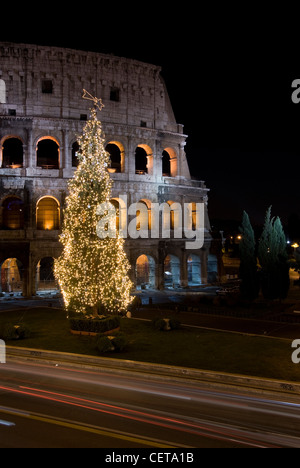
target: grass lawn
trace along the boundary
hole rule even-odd
[[[226,372],[292,381],[300,381],[300,367],[292,363],[291,358],[292,350],[290,341],[266,337],[256,337],[230,333],[188,328],[184,328],[170,332],[157,331],[153,329],[151,323],[132,319],[124,319],[121,323],[121,329],[126,335],[128,339],[128,347],[121,353],[112,353],[103,355],[104,357],[165,364],[192,368]],[[7,341],[7,345],[99,356],[98,352],[95,348],[95,339],[90,337],[81,337],[72,335],[69,330],[69,323],[63,310],[44,308],[37,308],[29,310],[15,312],[4,312],[0,314],[0,326],[8,322],[15,324],[22,322],[26,324],[32,332],[30,338],[18,341]]]

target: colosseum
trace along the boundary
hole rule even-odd
[[[129,203],[142,202],[150,211],[151,203],[205,203],[205,240],[201,249],[187,250],[184,238],[156,239],[127,239],[125,246],[131,266],[130,275],[137,289],[152,288],[156,289],[193,287],[217,281],[219,259],[213,251],[207,210],[208,190],[203,181],[193,180],[190,174],[185,151],[187,136],[183,132],[183,126],[176,122],[160,67],[131,59],[92,52],[24,44],[0,43],[0,250],[1,292],[21,291],[25,297],[31,297],[41,290],[54,287],[53,262],[61,253],[59,235],[62,223],[68,180],[73,177],[77,164],[78,138],[89,115],[90,102],[81,98],[83,89],[102,99],[104,106],[100,116],[105,136],[106,148],[111,157],[110,173],[113,180],[113,201],[120,206],[119,194],[126,194]]]

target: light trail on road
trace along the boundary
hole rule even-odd
[[[153,377],[145,374],[115,374],[99,369],[75,369],[65,365],[59,366],[12,362],[1,368],[0,380],[0,431],[8,428],[1,421],[6,421],[8,415],[41,423],[47,426],[57,426],[79,432],[89,432],[101,439],[118,439],[123,444],[137,444],[141,446],[178,447],[219,446],[268,448],[283,447],[300,447],[299,431],[300,423],[300,404],[290,401],[282,401],[250,395],[242,395],[227,388],[216,390],[203,384]],[[7,423],[16,424],[13,418]]]

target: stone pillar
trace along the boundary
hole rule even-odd
[[[27,166],[30,170],[31,169],[36,166],[34,159],[35,151],[35,150],[33,147],[33,133],[31,129],[29,130],[28,131],[28,135],[27,154],[26,158],[27,160]]]
[[[201,252],[201,283],[203,284],[207,284],[208,278],[208,253],[206,249],[202,249]]]
[[[64,138],[63,158],[63,164],[61,164],[61,168],[64,168],[68,170],[71,168],[71,156],[69,150],[69,135],[68,130],[64,130],[63,132]]]
[[[27,265],[24,269],[23,278],[23,290],[22,292],[24,297],[29,298],[35,295],[36,290],[35,289],[35,273],[33,270],[34,267],[32,261],[31,255],[29,254],[28,264]]]
[[[164,267],[165,253],[165,249],[162,247],[158,249],[158,261],[156,269],[156,276],[157,274],[156,282],[156,286],[158,290],[164,290],[165,286],[164,275]]]
[[[182,254],[180,259],[181,265],[181,276],[180,281],[181,287],[186,288],[188,285],[188,274],[187,255],[186,250],[183,249]]]
[[[128,140],[128,152],[127,156],[128,160],[127,165],[127,169],[129,174],[129,178],[131,178],[131,176],[135,174],[135,155],[136,145],[135,147],[134,142],[130,137]]]

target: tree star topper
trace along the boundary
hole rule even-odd
[[[97,107],[100,111],[104,108],[102,107],[105,107],[102,101],[102,99],[100,99],[91,95],[89,92],[84,89],[83,90],[83,94],[82,98],[84,99],[93,101],[96,108]]]

